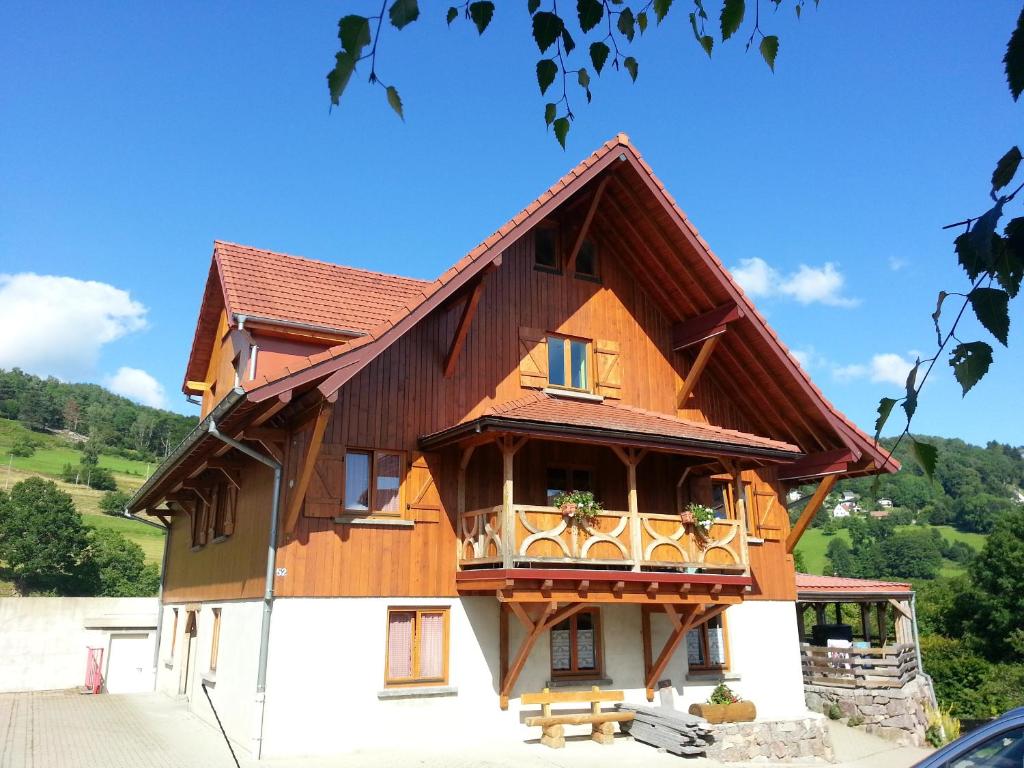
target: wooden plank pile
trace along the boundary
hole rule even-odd
[[[634,712],[634,721],[620,723],[620,729],[638,741],[660,748],[680,756],[688,756],[704,753],[707,747],[713,740],[708,722],[702,718],[687,714],[670,707],[660,706],[642,706],[624,703],[616,705],[617,709]]]

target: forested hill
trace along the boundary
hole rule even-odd
[[[910,454],[910,441],[905,440],[896,448],[895,455],[902,463],[902,468],[897,474],[881,476],[876,494],[872,492],[873,477],[837,482],[835,492],[852,491],[860,496],[860,505],[867,511],[875,509],[873,499],[890,498],[895,507],[909,510],[934,525],[950,524],[963,531],[988,533],[1001,515],[1013,508],[1019,492],[1024,486],[1024,449],[991,441],[984,447],[967,444],[963,440],[917,435],[917,439],[938,446],[939,456],[934,482],[927,479]],[[883,438],[880,442],[889,450],[896,441],[891,438]]]
[[[145,461],[163,458],[197,424],[197,418],[141,405],[115,394],[96,384],[66,383],[51,377],[44,379],[15,369],[9,371],[0,369],[0,418],[16,420],[32,430],[65,430],[88,437],[91,444],[101,447],[108,453],[117,453]]]

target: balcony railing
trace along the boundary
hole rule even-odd
[[[459,550],[460,568],[531,566],[535,564],[587,567],[616,567],[634,570],[665,569],[739,573],[748,573],[746,530],[741,520],[716,519],[706,540],[700,538],[675,515],[639,512],[635,517],[624,511],[603,510],[586,526],[577,526],[565,519],[558,508],[549,506],[511,505],[507,512],[501,505],[464,512],[461,520]]]

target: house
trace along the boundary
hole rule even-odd
[[[882,509],[869,512],[869,517],[875,519],[884,519],[889,517],[891,513],[891,509]]]
[[[855,512],[859,511],[859,506],[853,501],[843,501],[836,504],[831,515],[835,518],[841,518],[850,517]]]
[[[881,498],[877,500],[878,506],[883,509],[891,509],[893,506],[893,500],[886,498]]]
[[[228,243],[216,242],[183,389],[202,399],[202,421],[132,497],[130,511],[158,517],[169,526],[163,577],[158,689],[186,696],[197,715],[213,720],[200,686],[204,684],[229,736],[258,755],[323,754],[373,746],[396,737],[422,745],[535,737],[520,725],[520,695],[547,687],[600,685],[624,690],[629,701],[653,700],[659,687],[671,685],[682,704],[703,700],[723,678],[757,704],[763,718],[788,719],[806,715],[795,632],[793,547],[838,478],[896,471],[898,464],[830,404],[798,366],[625,135],[606,143],[432,283],[373,273]],[[605,508],[589,521],[573,522],[552,502],[566,490],[591,490]],[[811,482],[817,489],[792,529],[783,499],[791,487]],[[692,502],[714,510],[707,536],[680,516]]]

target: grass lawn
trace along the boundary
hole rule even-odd
[[[809,572],[813,574],[824,574],[827,566],[826,551],[832,536],[825,536],[820,528],[810,528],[803,534],[796,551],[802,552]],[[984,546],[986,535],[977,533],[961,532],[950,526],[935,526],[946,540],[950,542],[963,541],[978,552]],[[964,567],[958,563],[944,559],[938,574],[943,577],[962,575],[965,571]],[[846,529],[839,529],[834,536],[850,542],[849,533]],[[911,526],[901,526],[897,529],[913,527]]]
[[[163,542],[165,534],[158,529],[133,520],[105,515],[89,515],[83,517],[83,522],[90,527],[98,529],[111,529],[119,532],[142,548],[148,562],[160,565],[162,558]]]

